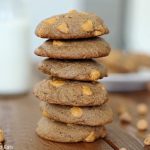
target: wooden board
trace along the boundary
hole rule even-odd
[[[101,139],[93,143],[87,143],[67,144],[57,143],[44,140],[38,137],[35,132],[36,125],[41,116],[39,106],[39,102],[32,94],[28,94],[30,95],[26,95],[17,97],[0,97],[0,128],[2,128],[5,132],[5,143],[2,143],[6,146],[12,146],[14,150],[114,150],[119,150],[119,148],[124,147],[125,147],[129,150],[140,150],[144,149],[142,144],[139,140],[127,133],[122,129],[120,127],[117,122],[112,124],[107,127],[108,129],[108,137],[103,140]]]

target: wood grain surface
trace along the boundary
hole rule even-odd
[[[150,93],[145,91],[144,92],[130,93],[120,93],[110,94],[110,104],[113,109],[114,113],[114,119],[113,123],[107,126],[108,132],[108,136],[104,139],[100,139],[93,143],[83,143],[69,144],[52,142],[44,140],[37,136],[35,132],[36,125],[39,120],[41,116],[39,105],[39,101],[30,93],[20,96],[0,96],[0,128],[4,129],[5,135],[5,142],[0,144],[6,147],[3,149],[16,150],[118,150],[123,147],[129,150],[149,150],[150,147],[144,147],[143,140],[145,136],[150,130],[145,132],[141,133],[136,129],[136,121],[142,117],[137,116],[136,107],[137,104],[143,102],[147,104],[150,109]],[[132,120],[131,124],[121,124],[118,118],[117,110],[120,104],[126,106],[128,110],[132,116]],[[146,117],[150,124],[150,112]]]

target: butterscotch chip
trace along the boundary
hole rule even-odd
[[[45,139],[58,142],[80,142],[80,141],[89,142],[95,140],[99,138],[103,138],[106,133],[106,131],[104,127],[102,126],[97,126],[93,127],[89,126],[76,125],[72,124],[73,125],[67,125],[67,124],[55,121],[52,121],[51,119],[44,117],[39,121],[36,131],[36,132],[39,136]],[[91,134],[88,138],[87,137],[87,136],[90,132]],[[93,131],[95,134],[95,135],[92,133]],[[85,141],[86,137],[87,139],[87,141]]]
[[[53,80],[49,83],[52,85],[56,87],[58,87],[63,86],[65,82],[62,80]]]
[[[64,45],[64,42],[56,40],[54,40],[53,43],[54,46],[60,46]]]
[[[43,110],[42,115],[46,117],[49,117],[49,115],[47,111]]]
[[[77,10],[71,10],[67,13],[77,13]]]
[[[149,135],[148,134],[144,140],[144,143],[146,146],[150,146],[150,134]]]
[[[82,87],[83,89],[82,88],[83,94],[88,95],[92,95],[92,92],[90,88],[91,87],[85,86]]]
[[[94,34],[95,36],[99,36],[103,33],[100,31],[95,31]]]
[[[70,110],[72,115],[75,117],[81,117],[83,113],[82,109],[78,107],[72,107],[74,108],[70,108],[72,109]]]
[[[63,23],[57,27],[58,30],[63,33],[69,33],[69,29],[66,23]]]
[[[37,36],[38,36],[42,38],[55,39],[77,39],[90,38],[99,36],[110,33],[108,29],[101,18],[92,13],[79,12],[75,10],[72,10],[67,13],[59,15],[54,16],[50,18],[46,19],[40,23],[37,27],[35,32]],[[51,21],[51,18],[57,18],[57,20],[53,19]],[[46,23],[49,22],[51,23]],[[41,31],[43,32],[40,32]],[[99,31],[101,32],[98,32]]]
[[[137,129],[143,131],[143,130],[147,130],[148,128],[148,122],[146,120],[142,119],[138,121],[136,127],[137,125]]]
[[[89,137],[86,137],[85,141],[87,142],[91,142],[95,141],[95,137],[96,139],[95,134],[96,133],[92,132],[87,136]]]
[[[0,129],[0,142],[1,144],[4,140],[4,133],[2,129]]]
[[[94,30],[92,21],[91,20],[87,20],[82,26],[82,29],[87,32],[93,31]]]
[[[127,112],[125,112],[120,115],[120,120],[121,122],[125,122],[130,123],[132,119],[130,114]]]
[[[94,106],[101,105],[107,102],[108,100],[108,96],[107,91],[106,89],[102,90],[103,85],[101,83],[94,81],[96,82],[85,82],[69,80],[64,80],[64,82],[55,82],[56,79],[46,79],[36,84],[34,89],[33,92],[36,97],[41,100],[49,103],[52,104],[68,105],[75,106]],[[83,87],[85,87],[84,90],[85,95],[84,93],[83,95]],[[59,87],[59,88],[56,87],[60,86]],[[65,81],[65,85],[64,83]]]
[[[50,25],[54,24],[57,20],[57,19],[58,18],[55,17],[45,20],[45,23],[48,23]]]
[[[94,80],[92,81],[99,79],[99,78],[101,75],[101,73],[97,70],[92,70],[90,76],[91,80]]]
[[[137,110],[140,115],[146,115],[148,112],[148,108],[146,104],[140,104],[137,106]]]
[[[107,76],[107,71],[106,67],[101,64],[100,64],[93,60],[66,60],[50,59],[46,59],[40,63],[38,67],[40,71],[53,77],[55,77],[63,79],[67,79],[83,81],[94,81],[100,79]]]

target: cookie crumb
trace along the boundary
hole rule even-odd
[[[148,134],[144,140],[144,145],[149,146],[150,146],[150,134]]]
[[[93,132],[91,132],[87,137],[85,140],[87,142],[93,142],[95,139],[95,133]]]
[[[143,131],[148,129],[148,122],[146,120],[142,119],[138,121],[136,127],[137,125],[137,129],[140,131]]]
[[[83,113],[82,109],[78,107],[72,107],[71,110],[71,114],[75,117],[81,117]]]
[[[100,74],[101,75],[99,71],[97,70],[92,70],[90,76],[91,80],[95,80],[94,81],[100,78]]]
[[[56,87],[58,87],[63,86],[65,82],[62,80],[52,80],[54,81],[50,81],[50,84]]]
[[[63,23],[57,27],[58,30],[63,33],[67,33],[65,34],[69,33],[69,29],[66,23]]]
[[[4,132],[1,128],[0,131],[0,143],[4,142]]]
[[[87,32],[93,31],[93,24],[91,20],[87,20],[82,26],[82,29]]]
[[[137,111],[139,115],[146,115],[148,112],[148,108],[146,104],[141,104],[143,103],[137,105]]]
[[[53,46],[60,46],[64,45],[64,42],[56,40],[53,41]]]
[[[84,94],[89,96],[92,95],[92,91],[91,91],[90,87],[86,86],[82,86],[83,95]]]
[[[121,122],[124,122],[129,123],[133,120],[132,119],[131,115],[127,112],[123,112],[120,116],[120,118],[119,118]]]

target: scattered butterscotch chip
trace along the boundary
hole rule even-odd
[[[60,86],[64,85],[65,82],[62,80],[54,80],[50,82],[50,84],[56,87],[60,87]]]
[[[0,129],[0,142],[1,144],[4,140],[4,133],[2,129]]]
[[[136,127],[137,125],[137,129],[141,131],[149,129],[148,128],[148,122],[146,120],[142,119],[138,121]]]
[[[87,20],[82,26],[82,29],[87,32],[93,31],[93,24],[91,20]]]
[[[93,142],[95,139],[95,133],[93,132],[91,132],[87,137],[85,140],[87,142]]]
[[[86,86],[82,86],[82,88],[83,94],[88,95],[92,95],[92,91],[91,91],[90,87]]]
[[[137,106],[137,110],[140,115],[146,115],[148,112],[148,108],[146,104],[140,104]]]
[[[150,146],[150,134],[148,134],[144,140],[144,144],[147,146]]]
[[[63,33],[69,33],[69,29],[66,23],[63,23],[57,27],[58,30]]]
[[[94,81],[98,79],[99,79],[100,75],[101,75],[99,71],[97,70],[92,70],[90,76],[91,80],[95,80]]]
[[[67,13],[77,13],[77,10],[71,10]]]
[[[44,21],[44,22],[49,24],[50,25],[54,24],[57,20],[57,18],[55,17],[53,18],[51,18]]]
[[[132,121],[132,117],[131,116],[128,112],[125,112],[121,114],[120,117],[119,117],[121,122],[131,123],[130,122]]]
[[[53,43],[54,46],[60,46],[64,45],[64,42],[56,40],[54,40]]]
[[[123,147],[123,148],[118,149],[120,150],[127,150],[127,149]]]
[[[49,116],[48,112],[44,110],[42,113],[43,116],[48,117]]]
[[[94,34],[95,36],[99,36],[103,33],[100,31],[95,31]]]
[[[75,117],[81,117],[83,113],[82,109],[78,107],[72,107],[71,110],[71,114]]]

